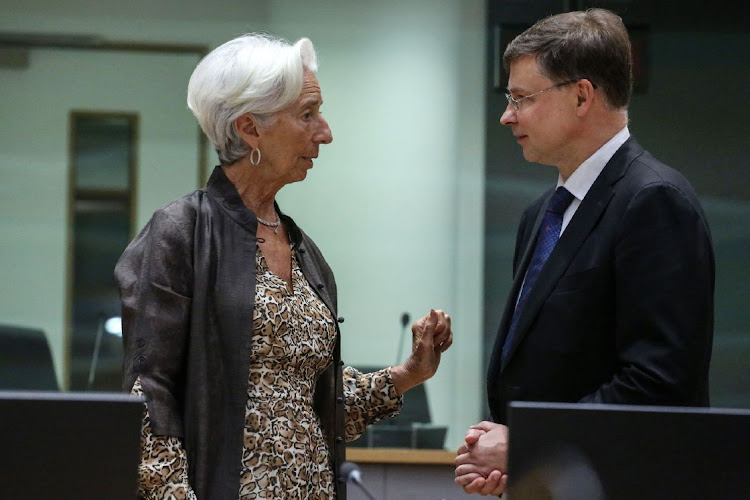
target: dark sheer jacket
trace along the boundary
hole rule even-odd
[[[161,207],[127,248],[117,263],[115,277],[121,290],[124,349],[124,390],[129,391],[140,376],[154,434],[181,437],[188,456],[190,482],[199,499],[236,500],[238,496],[250,354],[252,346],[253,303],[255,294],[256,215],[244,206],[236,190],[220,167],[216,167],[205,187]],[[345,457],[343,387],[340,354],[340,332],[337,324],[337,338],[333,362],[317,381],[314,404],[327,440],[335,477],[339,478],[339,468]],[[336,286],[333,274],[314,242],[287,216],[282,215],[295,249],[302,272],[335,317],[337,304]],[[345,481],[336,479],[337,499],[346,498]]]

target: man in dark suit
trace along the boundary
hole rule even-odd
[[[510,127],[528,161],[554,166],[559,170],[558,184],[532,203],[523,214],[518,232],[513,266],[514,279],[488,369],[487,392],[493,422],[483,422],[470,429],[456,459],[456,482],[469,493],[502,494],[507,482],[506,404],[511,400],[701,406],[709,405],[708,376],[713,327],[714,258],[708,225],[695,192],[684,177],[643,150],[629,133],[627,109],[632,89],[632,63],[629,36],[620,18],[607,10],[593,9],[550,16],[534,25],[507,45],[503,62],[509,74],[507,107],[500,121]]]

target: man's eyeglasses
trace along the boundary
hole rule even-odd
[[[580,78],[577,78],[558,83],[554,85],[532,94],[522,97],[518,99],[513,98],[510,93],[505,93],[505,96],[508,102],[513,108],[516,111],[520,111],[521,103],[525,100],[539,95],[550,90],[576,82],[580,80]]]

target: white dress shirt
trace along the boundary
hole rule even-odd
[[[563,181],[559,175],[558,179],[557,186],[563,186],[575,197],[565,212],[563,216],[561,231],[562,234],[589,190],[598,177],[605,166],[615,153],[630,136],[627,125],[581,164],[570,176],[567,181]]]
[[[560,234],[562,234],[583,200],[588,191],[596,180],[607,163],[615,153],[630,136],[627,125],[599,149],[581,164],[570,176],[567,181],[563,181],[561,176],[558,176],[557,187],[564,186],[574,197],[564,214]],[[519,291],[517,301],[523,289],[523,284]]]

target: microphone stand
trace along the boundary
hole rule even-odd
[[[366,496],[369,500],[376,500],[374,496],[367,490],[361,482],[353,481],[356,485],[360,487],[361,490]]]
[[[406,336],[407,326],[410,320],[410,316],[408,312],[404,312],[401,317],[401,325],[402,327],[399,340],[398,347],[398,353],[395,365],[397,365],[403,361],[402,358],[403,352],[402,350],[404,342]]]
[[[360,468],[353,462],[346,461],[341,464],[340,474],[345,478],[347,482],[351,482],[355,484],[359,487],[369,500],[377,500],[367,489],[362,482]]]
[[[89,373],[87,386],[87,390],[91,390],[94,380],[100,351],[101,347],[101,342],[103,335],[104,329],[105,317],[102,313],[99,318],[95,342],[94,350],[92,355],[92,359]]]

